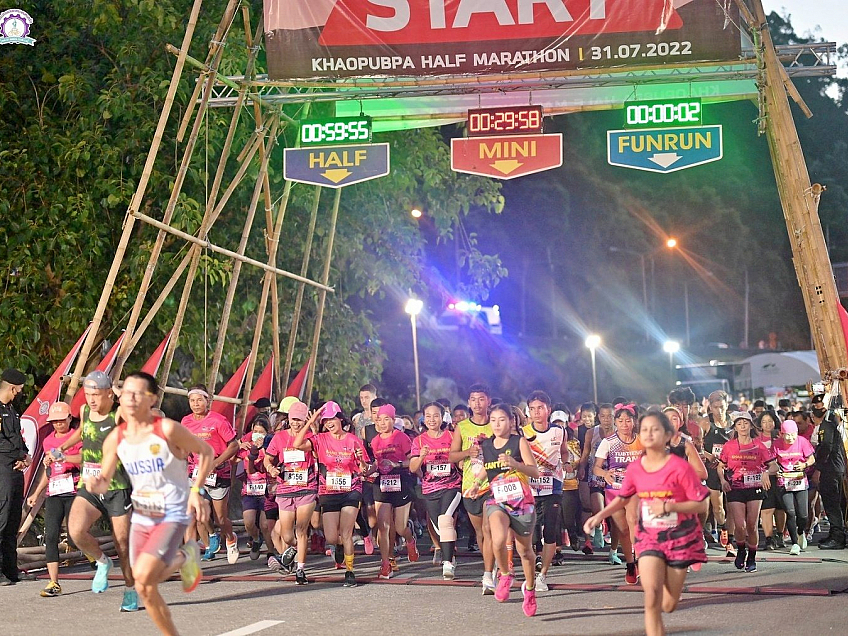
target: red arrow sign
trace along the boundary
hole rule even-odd
[[[468,138],[455,138],[451,140],[451,167],[453,171],[503,179],[510,179],[559,167],[562,163],[562,133],[542,135],[515,135]]]

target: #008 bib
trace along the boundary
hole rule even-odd
[[[521,483],[517,476],[511,476],[496,481],[491,487],[494,498],[497,503],[514,505],[520,503],[523,498],[523,491]]]

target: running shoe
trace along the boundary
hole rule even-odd
[[[356,539],[354,541],[354,545],[356,546],[360,546],[364,545],[364,539],[360,536],[357,535]]]
[[[442,558],[442,551],[440,548],[436,548],[434,552],[433,553],[432,563],[433,565],[437,565],[441,563],[443,559]]]
[[[135,589],[129,588],[124,590],[122,602],[120,609],[121,612],[134,612],[139,610],[138,602],[138,595]]]
[[[185,560],[183,564],[180,568],[180,575],[184,592],[188,593],[193,591],[201,581],[202,577],[202,570],[199,562],[200,558],[198,545],[195,541],[190,541],[181,548],[185,556]]]
[[[799,535],[799,542],[800,550],[805,551],[808,545],[808,540],[806,536],[802,531]]]
[[[505,574],[501,573],[494,592],[495,600],[502,603],[508,600],[512,584],[514,580],[514,576],[510,574]]]
[[[209,535],[209,544],[207,550],[212,552],[213,554],[217,554],[221,548],[221,539],[219,534],[215,533]]]
[[[212,547],[207,547],[201,556],[201,561],[210,561],[215,559],[215,552],[210,548]]]
[[[638,581],[638,575],[636,565],[635,563],[627,563],[626,566],[625,582],[631,585],[635,585]]]
[[[297,585],[307,585],[309,582],[305,573],[304,569],[297,569],[295,577],[295,581]]]
[[[592,555],[594,554],[594,550],[591,539],[587,539],[582,549],[582,552],[586,555]]]
[[[349,570],[345,572],[343,586],[349,588],[356,587],[357,585],[356,579],[353,571]]]
[[[280,560],[277,556],[273,555],[269,555],[267,561],[267,567],[271,570],[275,572],[281,572],[283,568]]]
[[[719,544],[727,549],[729,545],[729,537],[727,529],[720,529],[719,538]]]
[[[770,551],[774,551],[776,548],[776,542],[774,537],[773,536],[769,536],[765,538],[765,549]]]
[[[535,569],[537,573],[541,572],[542,566],[542,559],[541,555],[537,555],[535,561]]]
[[[261,548],[263,541],[261,535],[259,538],[251,541],[250,550],[250,559],[256,561],[259,557],[261,552]]]
[[[382,561],[379,573],[377,578],[387,580],[393,577],[393,571],[390,562],[386,561]]]
[[[363,539],[363,543],[364,549],[366,555],[372,555],[374,552],[374,545],[372,537],[369,532]]]
[[[467,547],[467,551],[470,552],[474,553],[479,552],[479,546],[475,543],[469,543]]]
[[[552,559],[552,565],[559,567],[565,564],[566,560],[562,552],[555,552],[555,553]],[[575,550],[576,548],[576,541],[575,543]]]
[[[495,585],[492,574],[491,572],[484,572],[482,579],[482,595],[493,595],[495,592]]]
[[[540,573],[536,575],[535,581],[535,585],[534,589],[540,592],[545,592],[549,591],[549,587],[546,581],[546,575]]]
[[[752,573],[757,571],[757,565],[755,561],[753,562],[748,562],[745,564],[745,568],[744,568],[746,573]]]
[[[56,582],[50,581],[40,593],[40,597],[53,597],[58,596],[62,594],[62,590],[60,585]]]
[[[455,576],[455,568],[454,564],[448,561],[445,561],[442,566],[443,580],[454,580]]]
[[[731,544],[728,543],[725,547],[726,553],[725,558],[735,558],[737,554],[736,550],[734,548]]]
[[[594,545],[596,549],[601,549],[605,546],[604,536],[602,528],[600,526],[596,527],[592,538]]]
[[[97,593],[102,593],[106,591],[108,587],[108,576],[113,568],[113,562],[111,558],[106,557],[106,564],[98,562],[96,572],[92,582],[92,592]]]
[[[290,546],[285,550],[281,556],[280,562],[283,569],[290,573],[291,573],[295,565],[295,561],[297,553],[296,548]]]
[[[233,564],[237,563],[240,555],[238,545],[238,540],[237,537],[235,541],[226,540],[227,559],[229,564]]]
[[[531,617],[535,615],[537,610],[537,606],[536,593],[535,589],[530,590],[526,589],[526,581],[521,587],[523,598],[522,608],[526,616]]]
[[[610,550],[609,555],[609,560],[610,564],[617,565],[621,565],[622,561],[618,555],[616,550]]]
[[[393,556],[389,558],[389,562],[392,572],[398,572],[399,570],[399,566],[398,566],[396,558]]]
[[[407,542],[407,554],[409,562],[417,562],[419,559],[419,554],[417,548],[417,542],[413,534],[413,538]]]
[[[334,557],[335,555],[335,545],[330,544],[332,545],[327,545],[325,551],[325,556],[330,557]]]
[[[800,545],[796,543],[792,545],[789,553],[792,555],[796,556],[800,555],[801,551],[801,549]]]
[[[693,563],[690,567],[692,572],[699,572],[701,569],[703,564],[699,562],[695,563]]]
[[[747,554],[747,547],[743,545],[738,547],[737,552],[734,563],[735,566],[738,570],[742,570],[744,568]]]

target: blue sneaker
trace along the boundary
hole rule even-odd
[[[215,553],[211,546],[208,546],[199,559],[202,561],[210,561],[215,559]]]
[[[92,592],[97,593],[104,593],[108,588],[108,576],[113,567],[113,562],[111,558],[106,557],[106,563],[104,564],[98,562],[95,575],[92,582]]]
[[[220,536],[216,533],[209,536],[209,545],[207,551],[211,551],[213,554],[217,554],[221,548],[221,543]]]
[[[134,612],[138,611],[138,593],[133,589],[125,589],[123,596],[123,600],[120,609],[121,612]]]

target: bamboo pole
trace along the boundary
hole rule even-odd
[[[305,396],[307,400],[311,400],[311,396],[317,360],[317,356],[326,298],[326,291],[322,290],[319,293],[319,298],[315,323]],[[336,228],[342,188],[337,188],[335,194],[331,216],[330,227],[322,278],[325,286],[329,279]]]
[[[261,195],[271,153],[276,141],[279,122],[279,118],[275,118],[272,125],[266,149],[264,143],[262,153],[264,157],[260,165],[260,170],[245,220],[242,233],[237,251],[238,255],[244,256],[252,228],[257,206]],[[234,264],[219,323],[218,336],[211,369],[207,382],[207,386],[215,386],[225,343],[230,315],[243,261],[236,259]]]
[[[225,42],[230,29],[236,0],[230,0],[220,23],[216,36],[221,33],[224,26],[229,25],[223,30],[222,41],[216,37],[212,42],[209,53],[212,60],[204,85],[203,96],[190,135],[183,153],[181,161],[162,220],[166,225],[170,225],[180,196],[212,92],[218,67],[223,56]],[[126,360],[131,352],[130,346],[136,325],[138,320],[167,235],[165,231],[160,230],[153,245],[126,328],[129,337],[125,338],[118,353],[118,358],[112,370],[112,378],[119,378]],[[241,108],[234,111],[227,140],[210,193],[205,214],[209,213],[208,208],[214,205],[223,174],[233,136]]]
[[[226,396],[211,394],[212,401],[224,402],[224,403],[240,405],[244,403],[241,398],[234,398]],[[188,396],[188,390],[175,387],[161,387],[163,393],[184,396]]]
[[[128,210],[121,236],[96,309],[89,332],[79,354],[66,394],[66,399],[69,403],[78,389],[80,379],[97,336],[115,281],[132,234],[135,220],[131,213],[138,211],[147,188],[155,160],[159,150],[172,107],[179,82],[193,37],[199,13],[203,0],[194,0],[178,58],[173,71],[171,80],[142,174]]]
[[[213,244],[208,241],[171,227],[151,217],[139,212],[135,216],[146,223],[170,233],[191,243],[196,247],[209,249],[209,250],[252,265],[271,273],[278,274],[291,279],[308,284],[323,290],[333,292],[333,288],[276,267],[239,254],[231,250]]]
[[[806,163],[789,106],[789,100],[772,39],[769,32],[761,0],[750,0],[756,24],[750,25],[760,39],[759,52],[764,72],[760,88],[764,95],[765,127],[774,170],[793,253],[793,260],[804,300],[822,375],[848,365],[848,352],[837,309],[839,300],[818,213],[818,202],[821,191],[811,185]]]
[[[292,316],[292,322],[288,342],[284,377],[286,383],[290,375],[302,307],[305,286],[302,282],[298,286]],[[314,193],[309,224],[305,241],[305,246],[301,268],[301,276],[305,277],[308,271],[320,197],[322,192],[322,186],[316,186]]]

